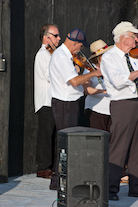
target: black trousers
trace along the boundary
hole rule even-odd
[[[79,100],[75,101],[63,101],[53,98],[52,99],[52,107],[55,121],[56,125],[57,131],[62,129],[70,127],[74,127],[78,125],[79,108]]]
[[[55,121],[57,130],[58,131],[62,129],[70,127],[74,127],[78,125],[79,107],[79,100],[75,101],[66,101],[68,102],[63,101],[53,98],[52,99],[52,107]],[[52,175],[51,183],[50,184],[50,188],[53,187],[57,186],[58,182],[58,171],[59,155],[57,155],[57,159],[56,164],[55,174]]]
[[[110,132],[111,121],[111,117],[110,115],[102,114],[96,112],[91,110],[92,109],[86,109],[85,112],[86,116],[89,121],[89,126],[92,128],[100,129],[106,131]]]
[[[56,158],[55,157],[57,153],[56,150],[56,137],[55,139],[56,133],[56,129],[53,115],[52,108],[50,107],[44,106],[37,112],[38,118],[38,128],[37,143],[36,156],[37,168],[37,172],[42,171],[47,169],[51,169],[54,171],[55,166],[55,162]]]
[[[110,105],[112,122],[111,129],[111,138],[109,146],[109,190],[118,193],[119,190],[120,180],[128,152],[129,151],[128,163],[129,185],[129,193],[134,193],[138,194],[138,99],[133,99],[131,100],[127,100],[113,101],[112,100]]]

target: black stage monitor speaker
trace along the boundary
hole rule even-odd
[[[58,197],[58,202],[57,206],[60,207],[108,207],[108,183],[109,183],[108,179],[109,175],[108,163],[108,159],[109,151],[108,153],[109,139],[109,133],[104,131],[92,128],[86,127],[71,127],[58,131],[58,146],[59,162]]]

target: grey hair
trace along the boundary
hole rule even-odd
[[[57,28],[59,27],[55,24],[47,24],[43,25],[43,26],[40,31],[39,38],[42,43],[43,37],[45,34],[46,36],[49,30],[50,26],[53,26]]]
[[[115,43],[118,43],[120,40],[120,36],[127,36],[129,31],[128,31],[124,33],[123,33],[120,35],[115,35],[113,38]]]

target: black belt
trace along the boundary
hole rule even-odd
[[[125,99],[127,100],[138,101],[138,96],[137,98]]]

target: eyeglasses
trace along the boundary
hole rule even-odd
[[[133,38],[133,39],[137,38],[137,35],[133,34],[135,35],[126,35],[128,36]]]
[[[60,36],[59,34],[55,34],[48,32],[46,32],[52,35],[56,38]]]

